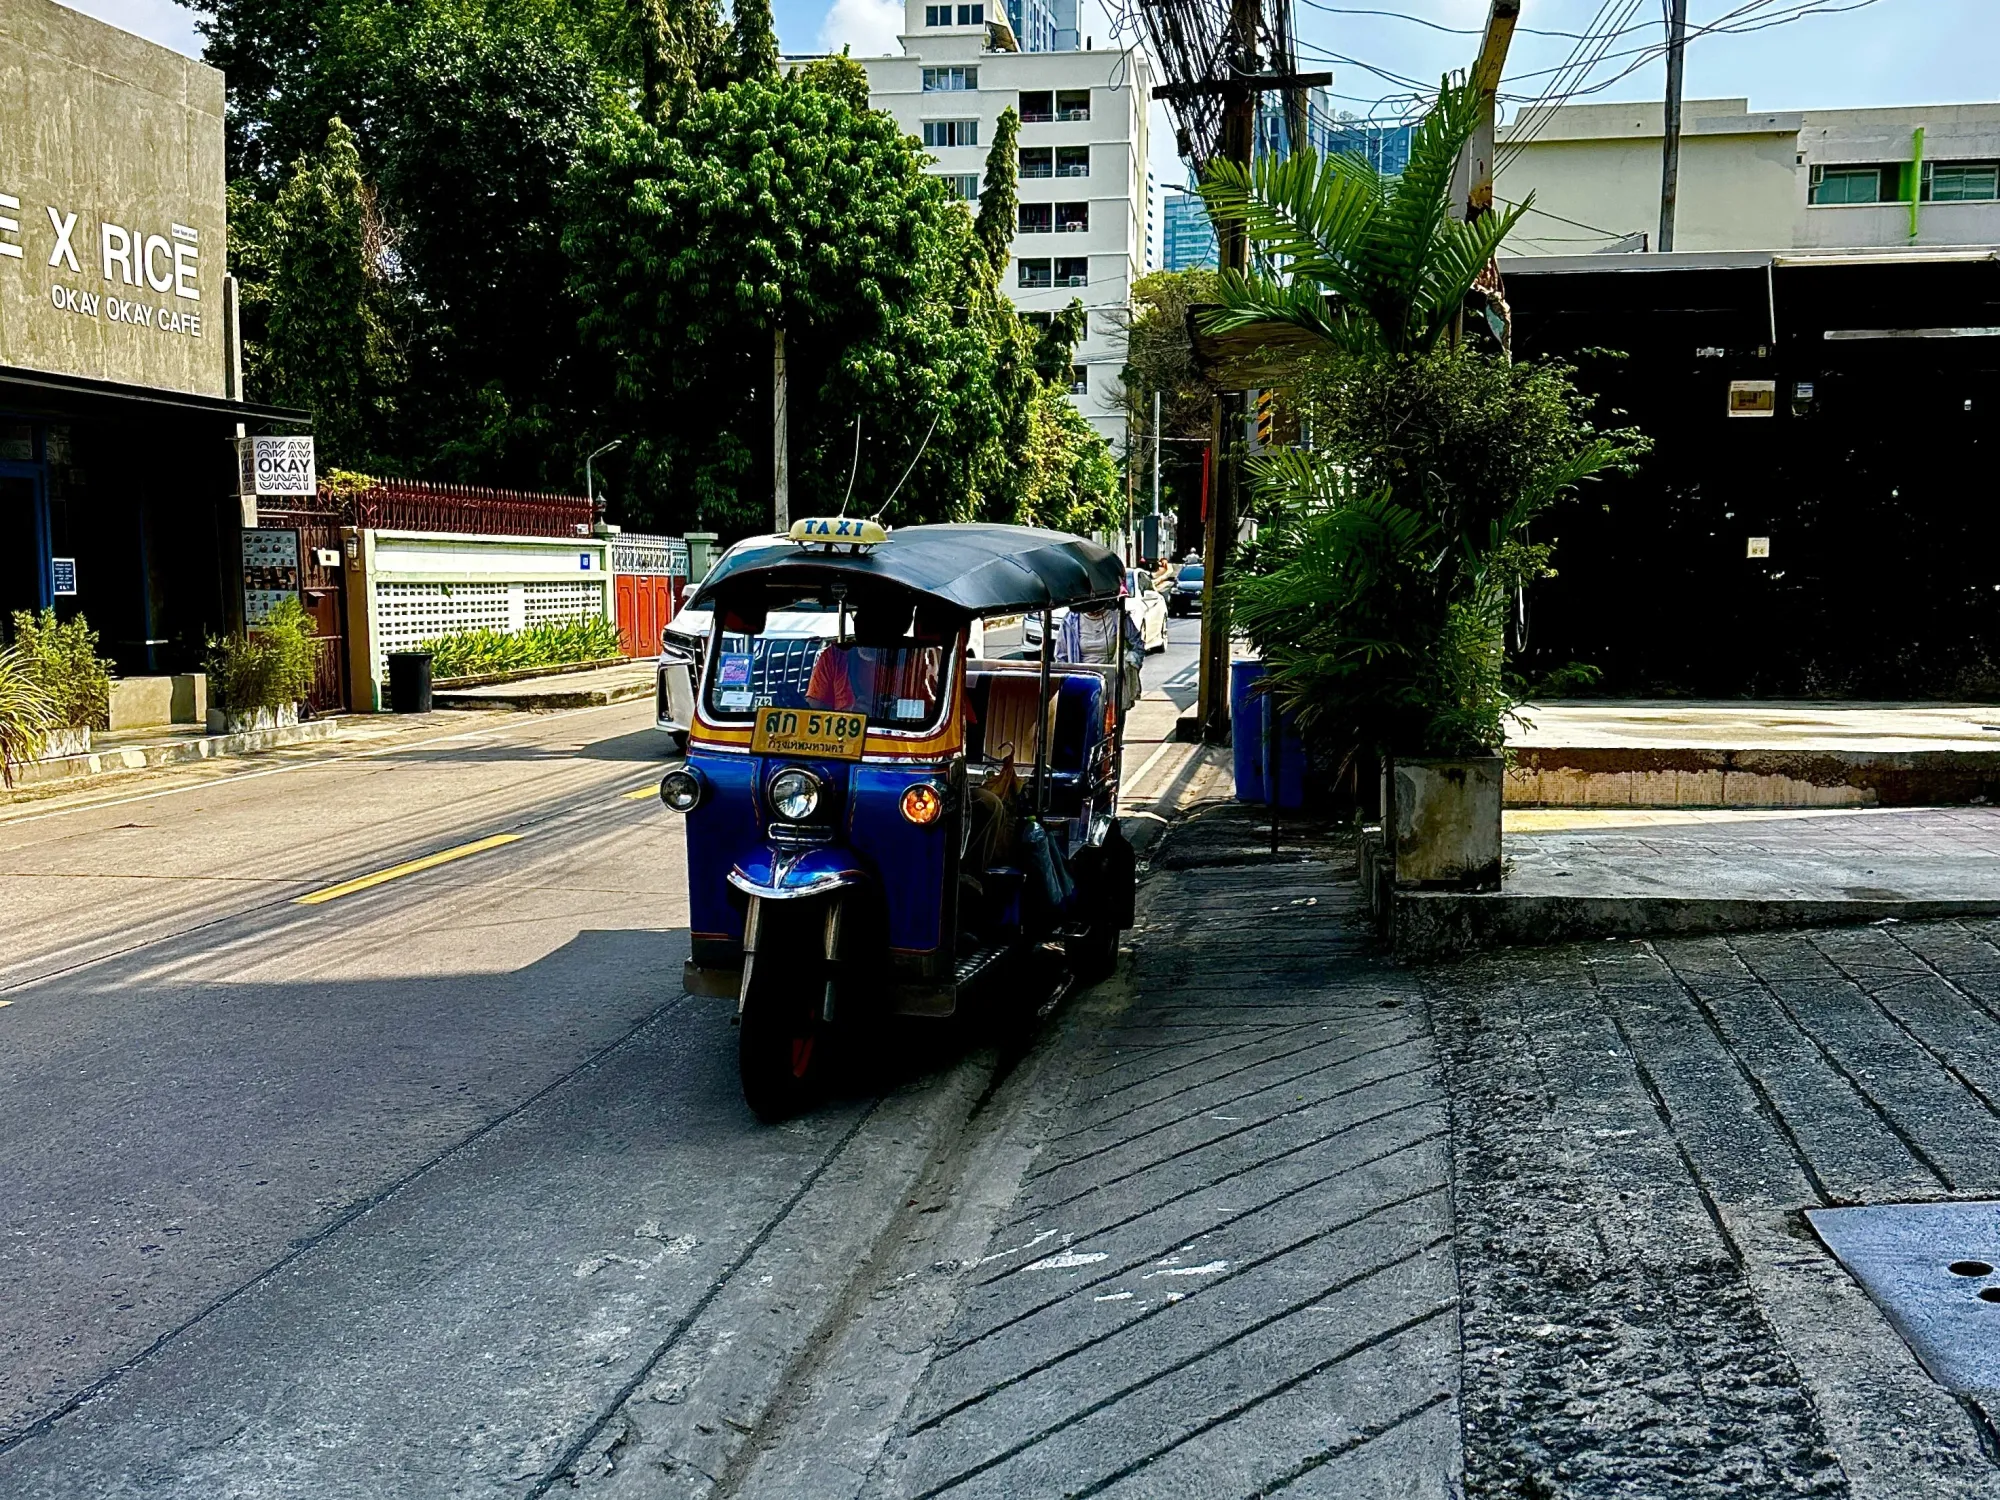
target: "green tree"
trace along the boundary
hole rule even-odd
[[[741,79],[773,80],[779,71],[779,49],[769,0],[734,0],[731,42],[735,75]]]
[[[1017,145],[1020,120],[1017,111],[1010,105],[999,117],[985,162],[984,179],[974,231],[996,282],[1004,272],[1009,258],[1009,248],[1017,226]]]
[[[620,419],[635,435],[631,481],[660,525],[702,521],[736,530],[768,523],[768,366],[771,330],[785,328],[791,392],[793,513],[838,508],[854,463],[856,417],[862,429],[853,503],[872,512],[910,471],[887,519],[1012,518],[1028,493],[1019,462],[1037,389],[1036,336],[991,289],[990,267],[964,208],[950,201],[914,141],[867,104],[865,77],[853,62],[835,57],[770,81],[749,79],[706,95],[668,132],[636,119],[607,132],[576,175],[568,245],[589,345],[610,360],[622,402]]]
[[[336,117],[316,158],[301,157],[274,202],[267,205],[238,192],[231,200],[231,245],[241,288],[246,388],[258,399],[311,411],[323,464],[361,468],[379,467],[393,417],[402,361],[391,336],[393,293],[385,275],[383,238],[372,192],[363,180],[353,133]]]
[[[418,26],[382,61],[373,135],[381,202],[406,296],[399,310],[399,343],[409,352],[397,444],[412,466],[436,477],[528,487],[568,487],[580,479],[576,434],[600,393],[581,357],[576,330],[580,310],[565,293],[567,266],[561,244],[563,186],[589,134],[606,114],[597,76],[581,44],[551,24],[500,31],[430,21]]]

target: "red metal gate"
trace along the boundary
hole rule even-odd
[[[301,604],[314,623],[319,645],[316,677],[307,703],[315,715],[342,712],[350,706],[345,643],[345,580],[341,557],[342,513],[324,510],[280,510],[259,507],[258,528],[290,529],[299,532]]]

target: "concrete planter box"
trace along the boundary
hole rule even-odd
[[[300,723],[298,703],[288,703],[275,708],[262,707],[240,713],[210,707],[206,713],[206,726],[209,734],[214,735],[247,733],[286,727],[295,727]]]
[[[48,731],[37,759],[50,760],[72,756],[88,754],[92,743],[92,731],[87,727],[65,727]]]
[[[1396,889],[1498,889],[1501,879],[1501,837],[1505,763],[1498,754],[1462,759],[1397,759],[1385,767],[1385,837],[1393,864],[1393,879]]]

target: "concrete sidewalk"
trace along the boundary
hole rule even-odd
[[[655,692],[656,666],[651,659],[582,671],[550,673],[546,675],[467,687],[440,687],[433,693],[433,707],[440,710],[485,710],[508,709],[538,711],[598,706],[651,696]]]

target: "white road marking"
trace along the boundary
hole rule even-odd
[[[1053,1269],[1068,1269],[1098,1263],[1108,1259],[1108,1252],[1077,1252],[1065,1251],[1030,1264],[1024,1268],[1029,1271]]]

